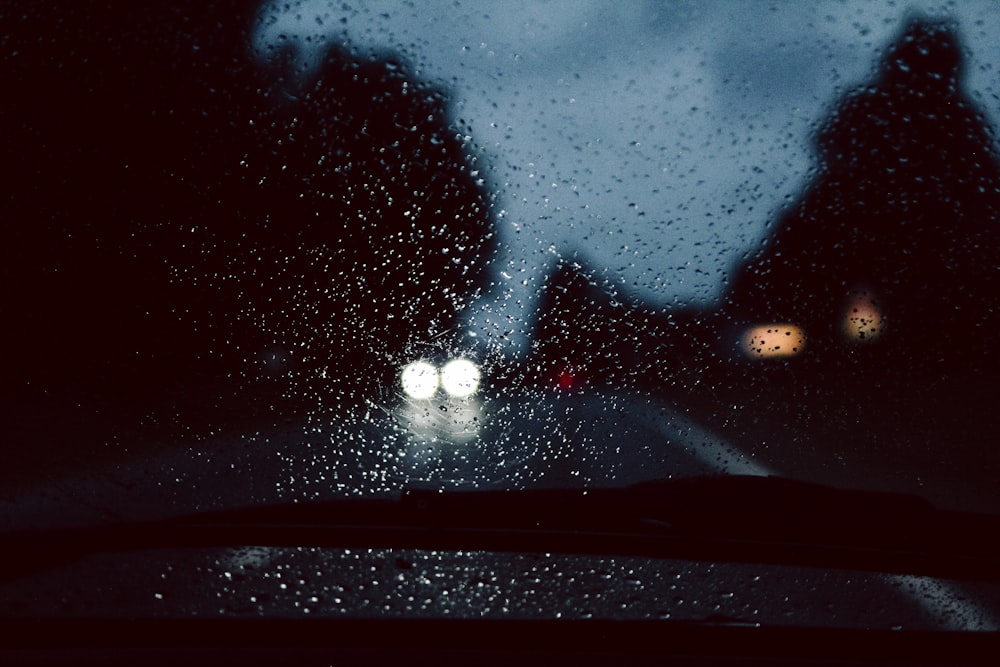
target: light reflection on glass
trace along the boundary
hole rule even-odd
[[[398,413],[398,420],[412,436],[421,441],[461,444],[470,442],[478,438],[482,421],[482,404],[477,398],[443,397],[437,400],[430,399],[406,401],[401,407]]]

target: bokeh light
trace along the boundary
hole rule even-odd
[[[404,393],[408,396],[415,399],[423,399],[432,397],[437,391],[439,384],[439,375],[437,369],[431,364],[425,361],[416,361],[405,366],[401,373],[401,383]]]
[[[805,346],[806,337],[802,328],[793,324],[780,323],[774,324],[757,325],[749,328],[744,332],[742,346],[744,353],[752,359],[792,357],[801,353]]]
[[[884,319],[881,307],[874,295],[867,291],[860,291],[851,295],[842,323],[843,331],[850,341],[864,342],[872,342],[881,336],[884,330]]]
[[[481,376],[478,366],[468,359],[460,358],[448,362],[443,368],[441,374],[441,382],[444,389],[449,395],[456,397],[463,397],[473,395],[478,389]]]

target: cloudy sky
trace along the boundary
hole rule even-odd
[[[531,326],[537,288],[557,258],[577,255],[627,292],[658,306],[689,302],[709,303],[719,296],[727,270],[762,239],[781,207],[798,197],[814,165],[809,135],[838,96],[865,81],[910,12],[956,18],[967,51],[966,90],[995,125],[1000,117],[1000,12],[992,1],[952,3],[905,2],[581,1],[508,0],[502,3],[431,0],[412,3],[308,0],[276,3],[258,37],[261,44],[276,43],[281,35],[294,40],[304,63],[314,62],[318,51],[333,42],[360,52],[390,50],[402,55],[422,78],[451,91],[454,117],[464,121],[473,140],[486,157],[497,200],[503,254],[495,269],[497,290],[476,309],[471,324],[518,333]]]

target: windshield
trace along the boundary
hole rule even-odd
[[[917,494],[941,509],[1000,512],[996,409],[1000,180],[996,138],[1000,17],[991,3],[513,3],[349,4],[314,1],[285,3],[9,3],[0,10],[0,153],[5,164],[0,187],[0,307],[2,326],[0,519],[7,530],[101,524],[285,502],[398,496],[405,490],[595,489],[697,475],[776,475],[838,487]]]

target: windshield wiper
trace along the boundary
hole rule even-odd
[[[939,510],[915,495],[841,489],[776,477],[722,476],[648,482],[617,489],[438,492],[431,490],[409,490],[398,499],[342,500],[252,507],[164,520],[51,531],[19,531],[0,536],[0,581],[43,571],[94,553],[153,548],[233,547],[246,545],[345,548],[385,548],[612,555],[722,562],[766,563],[922,575],[961,580],[1000,581],[1000,551],[991,537],[1000,533],[1000,516]]]

